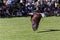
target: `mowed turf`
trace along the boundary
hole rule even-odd
[[[38,30],[34,32],[32,29],[31,24],[30,17],[17,17],[13,18],[0,18],[0,40],[60,40],[60,17],[50,17],[42,18],[41,22],[40,22]]]

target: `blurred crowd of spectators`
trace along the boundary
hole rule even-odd
[[[29,12],[30,13],[36,11],[41,13],[45,13],[46,16],[53,16],[58,14],[59,16],[60,14],[60,7],[58,5],[57,7],[57,2],[55,1],[36,1],[28,2],[26,1],[20,2],[20,0],[14,0],[16,1],[12,0],[7,0],[6,4],[4,4],[4,3],[0,1],[0,17],[4,17],[13,16],[27,16]]]

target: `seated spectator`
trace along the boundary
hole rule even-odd
[[[23,15],[19,10],[17,13],[17,16],[23,16]]]
[[[0,0],[0,6],[4,5],[3,4],[3,0]]]
[[[33,5],[29,3],[28,2],[27,10],[28,8],[28,12],[33,12]]]
[[[21,1],[19,0],[14,0],[15,3],[19,3]]]
[[[12,1],[13,0],[7,0],[6,5],[11,5]]]

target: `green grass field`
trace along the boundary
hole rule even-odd
[[[31,24],[30,17],[17,17],[13,18],[0,18],[0,40],[60,40],[60,17],[50,17],[42,18],[42,19],[39,26],[38,30],[34,32],[32,29]]]

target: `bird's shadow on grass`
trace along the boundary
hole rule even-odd
[[[39,33],[43,33],[52,32],[56,32],[60,31],[59,29],[49,29],[51,30],[47,30],[36,32]]]

